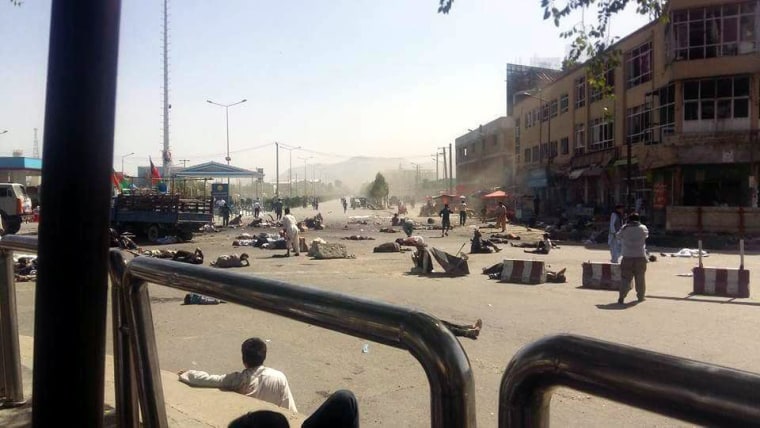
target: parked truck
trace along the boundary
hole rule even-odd
[[[0,215],[5,233],[10,234],[16,234],[20,229],[22,222],[31,220],[32,214],[32,207],[31,200],[27,194],[24,186],[18,183],[0,183]]]
[[[176,236],[183,240],[190,240],[195,232],[204,225],[213,223],[213,198],[205,197],[186,199],[177,194],[155,194],[120,194],[113,198],[111,209],[111,227],[120,233],[129,232],[139,235],[145,235],[150,242],[155,242],[165,236]]]

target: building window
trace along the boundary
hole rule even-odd
[[[558,154],[558,141],[554,140],[556,141],[551,141],[549,144],[549,157],[552,158],[556,157]]]
[[[731,119],[741,119],[749,117],[749,77],[745,76],[738,77],[725,77],[721,78],[685,81],[683,85],[684,115],[684,121],[711,121]]]
[[[548,121],[549,119],[549,105],[547,104],[543,104],[541,107],[541,121]]]
[[[672,135],[675,131],[675,85],[671,84],[654,92],[659,101],[655,111],[653,129],[655,133],[652,143],[662,142],[662,137],[666,135]]]
[[[652,115],[651,104],[647,103],[642,105],[627,109],[627,142],[630,143],[647,142],[651,141],[651,113]]]
[[[544,159],[549,157],[549,143],[542,143],[540,146],[540,159]]]
[[[626,87],[630,88],[651,80],[652,74],[652,59],[653,57],[652,42],[647,42],[633,49],[626,54]]]
[[[465,159],[468,155],[468,151],[466,147],[462,149],[463,151],[463,157],[465,157]]]
[[[575,80],[575,108],[577,108],[585,106],[586,96],[586,81],[584,76]]]
[[[539,146],[537,145],[532,148],[532,160],[533,162],[537,162],[539,159]]]
[[[524,119],[526,129],[531,127],[531,120],[530,113],[526,113],[525,116],[525,121]]]
[[[594,85],[590,87],[590,93],[589,97],[591,103],[601,100],[605,94],[609,91],[614,94],[615,81],[614,78],[614,68],[606,71],[604,76],[605,80],[604,82],[599,82],[601,86]]]
[[[563,155],[569,154],[569,138],[565,137],[560,140],[560,153]]]
[[[559,100],[555,99],[553,101],[552,99],[550,106],[550,110],[551,118],[557,117],[559,112],[558,101]]]
[[[613,147],[614,137],[614,121],[607,121],[601,117],[590,121],[589,124],[590,142],[588,148],[589,152],[597,151]]]
[[[675,60],[688,60],[726,56],[732,56],[756,52],[756,42],[757,24],[756,11],[759,7],[756,0],[718,6],[688,9],[673,11],[671,18]]]
[[[569,108],[569,98],[568,94],[563,94],[562,96],[561,94],[559,105],[560,103],[560,113],[564,113],[568,112]]]
[[[527,149],[525,149],[524,155],[524,159],[525,163],[530,163],[531,161],[531,149],[529,148]]]
[[[574,128],[574,153],[576,155],[585,153],[586,142],[585,131],[585,124],[576,124]]]

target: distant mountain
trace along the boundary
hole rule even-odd
[[[313,176],[312,168],[316,169],[316,178],[328,182],[341,181],[345,187],[354,193],[358,193],[363,184],[373,181],[378,172],[386,175],[396,175],[400,171],[404,171],[408,174],[414,174],[415,166],[403,158],[359,157],[354,157],[344,161],[332,164],[309,164],[307,170],[307,179],[311,180]],[[299,181],[303,179],[304,167],[293,168],[293,179],[298,176]],[[284,174],[279,175],[281,180],[287,181],[289,176],[287,169]]]

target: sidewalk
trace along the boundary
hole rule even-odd
[[[175,373],[162,371],[162,383],[169,426],[193,428],[225,427],[235,418],[249,412],[259,410],[271,410],[280,412],[286,416],[292,427],[299,427],[304,419],[301,415],[297,415],[271,404],[234,393],[207,388],[192,388],[178,381]],[[26,405],[18,408],[0,410],[0,426],[10,428],[31,427],[32,363],[33,365],[33,338],[28,336],[19,336],[24,394],[28,401]],[[112,356],[106,356],[104,401],[105,405],[105,427],[115,427],[115,399]]]

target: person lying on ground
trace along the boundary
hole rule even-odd
[[[501,279],[501,274],[503,270],[504,262],[500,262],[488,267],[482,269],[484,275],[486,275],[491,279]],[[552,271],[547,269],[547,282],[556,283],[564,283],[567,281],[565,276],[566,268],[564,268],[558,271]]]
[[[233,372],[221,375],[215,375],[199,370],[181,370],[177,373],[180,381],[191,386],[204,387],[212,387],[234,392],[271,403],[297,413],[297,409],[286,376],[281,372],[263,365],[267,355],[267,345],[261,338],[253,337],[244,341],[241,346],[242,361],[245,369],[239,372]]]
[[[171,260],[178,261],[193,264],[204,264],[204,257],[203,253],[200,248],[196,248],[194,252],[183,250],[177,250]]]
[[[482,328],[482,320],[478,319],[474,324],[469,325],[455,324],[444,320],[440,320],[443,325],[448,329],[456,336],[464,337],[472,339],[476,341]]]
[[[353,392],[346,390],[338,390],[329,396],[322,405],[307,418],[300,427],[304,428],[359,428],[359,417],[358,402]],[[286,417],[280,413],[266,410],[250,412],[234,420],[229,424],[227,428],[290,428],[289,422]]]
[[[473,232],[473,237],[471,240],[471,254],[482,253],[491,253],[494,251],[499,252],[502,250],[494,244],[491,240],[482,238],[482,234],[478,228],[475,228]]]
[[[211,262],[211,266],[222,268],[237,267],[243,267],[250,266],[249,257],[245,252],[240,255],[235,254],[227,255],[222,255],[218,257],[216,261]]]
[[[536,250],[524,250],[525,253],[544,254],[548,254],[552,248],[560,248],[551,242],[548,233],[543,233],[543,240],[535,244]],[[509,244],[516,247],[527,247],[529,244],[522,243],[517,245]]]

